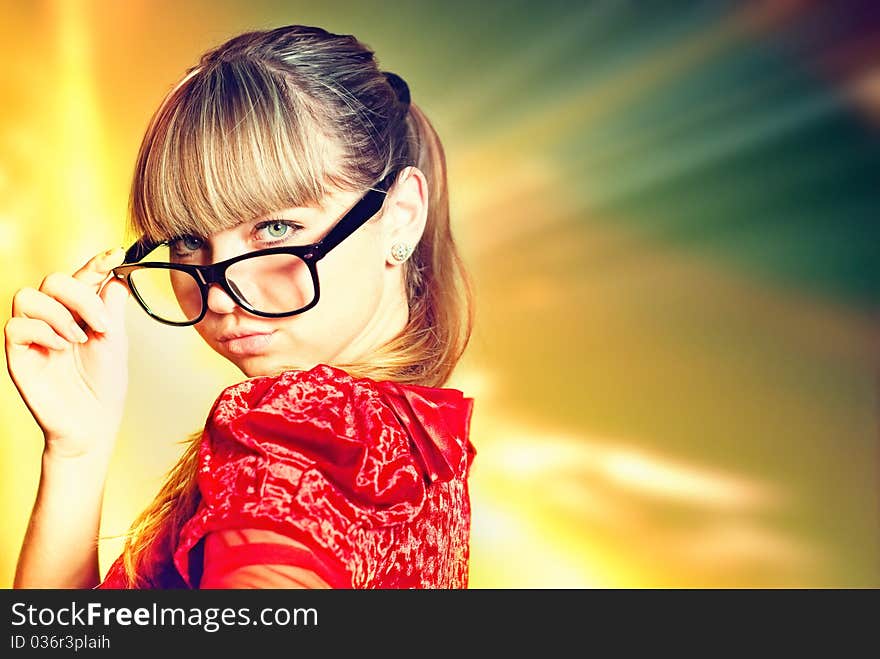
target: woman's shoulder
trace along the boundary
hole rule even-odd
[[[216,400],[206,424],[206,438],[214,452],[249,450],[267,457],[279,457],[298,462],[365,467],[366,461],[374,465],[399,466],[413,458],[428,481],[451,479],[466,469],[475,453],[468,437],[473,401],[457,389],[404,384],[354,376],[339,368],[322,364],[308,370],[289,370],[276,375],[255,377],[227,387]]]
[[[252,378],[224,389],[216,401],[205,427],[200,448],[198,482],[201,498],[200,508],[184,527],[175,560],[180,574],[188,574],[189,551],[209,532],[225,528],[269,530],[291,538],[345,563],[366,534],[393,526],[415,523],[432,507],[426,504],[450,488],[430,486],[437,481],[457,481],[449,486],[460,488],[474,452],[468,438],[471,403],[460,391],[371,380],[353,376],[336,367],[321,365],[306,371],[287,371],[277,375]]]
[[[223,390],[215,403],[212,415],[222,421],[235,418],[244,410],[258,406],[262,408],[275,407],[278,412],[320,413],[325,410],[342,412],[355,405],[368,407],[372,404],[387,402],[387,396],[404,396],[410,400],[421,399],[448,413],[459,412],[468,414],[473,401],[456,388],[434,387],[353,376],[343,369],[325,364],[320,364],[308,370],[287,370],[275,375],[257,376],[229,386]]]

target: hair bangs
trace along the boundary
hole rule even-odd
[[[131,224],[137,236],[160,242],[184,234],[206,236],[283,208],[318,204],[336,178],[331,170],[333,146],[305,95],[293,92],[287,78],[257,62],[240,59],[218,62],[191,75],[167,98],[148,129],[138,159],[131,201]]]

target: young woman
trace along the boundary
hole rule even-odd
[[[165,98],[149,124],[137,158],[129,206],[136,244],[97,255],[73,275],[51,273],[38,288],[17,291],[5,330],[9,374],[45,436],[40,486],[17,566],[15,588],[247,588],[251,587],[458,588],[467,586],[470,513],[467,478],[474,451],[468,436],[473,399],[444,386],[467,345],[472,323],[470,288],[450,230],[444,154],[437,135],[400,77],[379,70],[373,52],[354,38],[302,25],[242,34],[204,54]],[[129,295],[158,322],[194,329],[218,353],[235,364],[248,379],[223,390],[152,504],[131,527],[123,552],[101,581],[96,548],[104,482],[123,411],[128,377],[124,308]]]

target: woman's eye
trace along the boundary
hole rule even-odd
[[[202,246],[203,242],[201,239],[191,236],[186,236],[182,238],[182,244],[186,250],[194,251],[198,249]]]
[[[282,220],[271,220],[260,224],[255,227],[258,234],[262,233],[262,238],[270,240],[277,240],[287,238],[300,227],[294,223]]]
[[[194,236],[182,236],[168,243],[173,250],[191,252],[199,250],[203,246],[204,242],[202,239]]]
[[[284,236],[287,232],[289,228],[287,225],[280,222],[274,222],[266,227],[268,234],[274,238],[279,238]]]

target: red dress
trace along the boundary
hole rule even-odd
[[[282,565],[304,567],[332,588],[467,588],[468,575],[470,511],[467,477],[475,451],[468,438],[473,401],[456,389],[414,386],[354,377],[337,368],[321,365],[307,371],[288,371],[276,376],[255,377],[224,389],[212,408],[201,439],[197,480],[202,499],[196,512],[183,526],[174,556],[175,579],[190,588],[199,588],[203,572],[221,573],[249,566]],[[205,566],[200,563],[206,536],[241,529],[285,538],[285,542],[216,543]],[[126,585],[120,556],[98,588],[122,588]],[[156,587],[181,587],[168,583]]]

